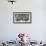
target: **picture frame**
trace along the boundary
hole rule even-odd
[[[13,12],[13,22],[14,24],[21,23],[32,23],[32,12]]]

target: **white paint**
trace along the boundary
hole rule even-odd
[[[8,0],[0,0],[0,40],[8,40],[15,39],[17,37],[17,33],[20,32],[29,32],[27,33],[31,34],[32,39],[38,40],[38,41],[42,40],[46,40],[46,35],[45,37],[46,33],[46,7],[45,9],[46,5],[46,1],[44,0],[17,0],[13,5],[9,2],[6,1]],[[13,24],[13,10],[15,12],[19,11],[18,12],[25,11],[29,12],[27,11],[32,11],[32,23],[30,24]]]

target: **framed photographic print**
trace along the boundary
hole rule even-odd
[[[13,22],[14,24],[19,23],[32,23],[32,12],[13,12]]]

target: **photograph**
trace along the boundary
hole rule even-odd
[[[32,12],[13,12],[13,23],[32,23]]]
[[[46,46],[46,0],[0,0],[0,46]]]

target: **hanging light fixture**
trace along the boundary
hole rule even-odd
[[[8,2],[11,2],[12,4],[17,1],[14,0],[8,0]]]

